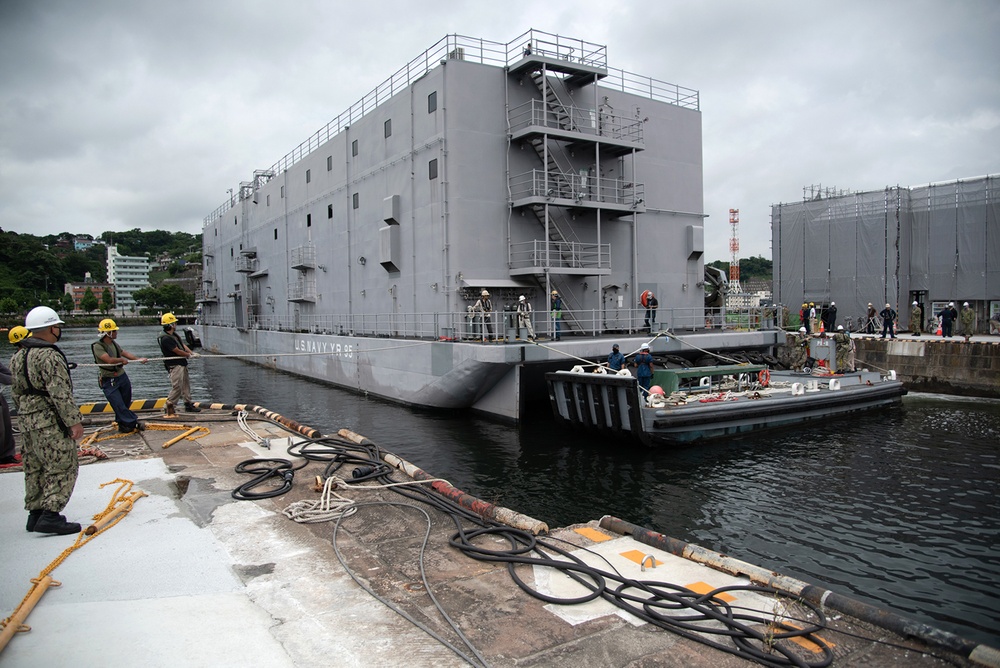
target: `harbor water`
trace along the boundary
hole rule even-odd
[[[1000,401],[920,394],[908,394],[901,407],[819,425],[674,450],[651,450],[565,431],[543,411],[516,427],[454,412],[441,413],[407,408],[238,361],[206,355],[190,364],[195,400],[261,405],[328,433],[347,427],[473,495],[560,526],[596,519],[607,514],[878,604],[976,641],[1000,645]],[[165,397],[170,385],[161,362],[127,365],[136,400]],[[119,344],[137,355],[156,357],[158,327],[126,327],[120,331]],[[92,363],[89,350],[97,332],[67,329],[60,344],[71,362]],[[74,371],[75,392],[80,401],[103,401],[93,366]],[[3,341],[0,356],[8,361],[13,350]]]

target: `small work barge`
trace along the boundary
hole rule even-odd
[[[869,370],[819,376],[799,372],[770,370],[764,365],[741,364],[679,369],[656,369],[649,393],[638,386],[637,380],[628,371],[587,373],[581,366],[569,371],[551,372],[545,375],[554,417],[574,427],[608,436],[635,439],[648,446],[688,443],[797,424],[896,404],[907,391],[892,371],[885,376]]]

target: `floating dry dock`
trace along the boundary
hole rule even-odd
[[[998,665],[996,651],[835,594],[611,518],[559,529],[476,499],[348,431],[329,438],[266,411],[218,406],[176,424],[151,418],[147,431],[122,438],[95,437],[90,456],[109,456],[83,468],[66,515],[83,523],[107,505],[112,492],[100,484],[127,479],[142,493],[121,520],[69,555],[50,574],[62,586],[46,591],[25,622],[32,630],[15,634],[0,656],[5,666],[76,665],[460,666],[744,666],[753,662],[774,665],[914,666]],[[10,615],[40,572],[73,543],[73,536],[49,537],[24,531],[23,475],[15,470],[0,475],[3,571],[0,580],[0,606]],[[299,523],[285,515],[306,516],[302,504],[317,502],[326,489],[328,504],[327,522]],[[346,488],[315,484],[323,476],[351,481]],[[239,502],[232,497],[237,488],[260,499]],[[269,461],[279,457],[295,462],[284,468]]]

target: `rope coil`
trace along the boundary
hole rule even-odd
[[[115,484],[119,485],[105,509],[93,516],[94,523],[78,534],[76,540],[39,573],[39,577],[31,579],[32,586],[12,614],[0,622],[4,630],[0,634],[0,652],[4,649],[15,633],[29,631],[31,627],[22,623],[47,589],[52,586],[62,586],[59,582],[52,579],[51,573],[73,553],[121,521],[131,510],[136,500],[147,495],[144,491],[131,491],[134,484],[131,480],[118,478],[112,481],[101,484],[100,488]]]

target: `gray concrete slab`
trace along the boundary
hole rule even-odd
[[[32,631],[16,635],[3,653],[4,666],[76,665],[89,666],[122,664],[208,666],[235,663],[292,666],[289,656],[269,631],[277,622],[254,604],[231,568],[226,551],[210,530],[202,529],[179,511],[176,501],[167,494],[154,492],[139,501],[121,522],[72,553],[51,575],[63,586],[49,589],[27,622]],[[31,587],[30,580],[74,542],[75,536],[48,536],[24,531],[27,513],[23,511],[23,473],[10,473],[0,476],[0,502],[6,511],[0,514],[0,530],[6,539],[0,543],[0,607],[9,615]],[[123,478],[138,482],[136,489],[149,489],[172,479],[161,459],[147,459],[82,466],[76,488],[64,515],[85,525],[108,504],[115,486],[100,488],[100,484]]]

